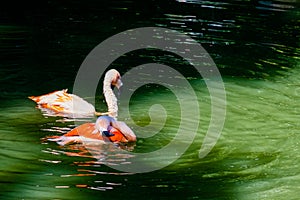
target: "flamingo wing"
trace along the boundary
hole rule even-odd
[[[108,131],[115,135],[107,138],[104,138],[99,132],[95,132],[95,124],[93,123],[85,123],[73,129],[62,136],[56,137],[58,136],[53,136],[47,139],[51,141],[56,141],[58,144],[63,145],[76,142],[77,143],[81,143],[83,139],[100,140],[104,141],[119,142],[127,142],[127,140],[121,132],[117,129],[110,126]]]
[[[44,111],[45,115],[64,116],[73,117],[71,116],[78,117],[89,117],[94,116],[95,110],[94,106],[89,103],[83,99],[73,94],[69,94],[66,89],[62,90],[56,91],[43,95],[39,96],[31,96],[28,98],[36,102],[38,106],[37,107]]]

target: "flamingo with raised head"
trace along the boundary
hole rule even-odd
[[[123,85],[120,74],[117,70],[113,69],[107,71],[104,78],[103,85],[103,91],[108,108],[108,112],[101,113],[96,111],[93,105],[89,103],[80,97],[74,94],[67,93],[67,89],[52,92],[44,95],[38,96],[30,96],[29,98],[37,103],[37,107],[44,111],[45,115],[56,116],[62,116],[79,118],[84,117],[92,117],[95,115],[99,116],[100,115],[107,115],[117,119],[118,112],[117,99],[111,87],[111,86],[115,86],[119,89]]]

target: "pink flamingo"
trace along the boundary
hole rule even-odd
[[[108,115],[114,118],[117,118],[118,110],[117,99],[111,87],[111,86],[115,86],[119,89],[123,85],[120,74],[117,70],[111,68],[105,75],[103,83],[103,91],[108,107],[108,112],[102,113],[96,111],[93,105],[92,105],[80,97],[76,95],[67,93],[67,89],[52,92],[44,95],[38,96],[30,96],[29,98],[37,103],[37,107],[45,111],[47,115],[53,115],[52,112],[56,116],[66,116],[70,117],[74,116],[78,118],[83,117],[91,117],[95,115],[99,116],[100,115]]]

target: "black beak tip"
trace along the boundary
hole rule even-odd
[[[110,131],[103,131],[102,134],[103,135],[107,137],[111,137],[115,135],[114,134],[109,132]]]

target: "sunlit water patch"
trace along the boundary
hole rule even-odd
[[[160,171],[139,175],[110,169],[109,165],[127,164],[129,157],[124,154],[106,157],[105,152],[99,150],[99,145],[87,147],[80,144],[60,146],[54,142],[45,141],[43,138],[50,135],[61,135],[73,127],[73,122],[63,122],[54,117],[44,118],[30,100],[19,98],[12,101],[6,107],[1,109],[1,140],[0,144],[2,149],[1,176],[4,197],[19,198],[59,198],[69,196],[79,199],[88,196],[93,199],[93,193],[105,197],[113,197],[122,196],[120,192],[125,189],[128,193],[127,198],[137,197],[143,193],[147,193],[155,189],[156,193],[163,196],[182,196],[181,190],[189,191],[189,198],[204,196],[212,198],[225,195],[229,197],[241,199],[277,199],[294,198],[300,186],[299,165],[300,158],[298,154],[300,140],[298,132],[299,126],[298,118],[299,114],[298,103],[299,97],[298,70],[294,70],[283,77],[278,77],[271,80],[239,79],[224,79],[227,93],[227,111],[225,127],[217,144],[209,155],[203,159],[198,159],[198,153],[209,123],[210,105],[209,95],[201,80],[192,80],[193,87],[198,88],[199,102],[201,109],[201,120],[196,139],[185,154],[173,164]],[[128,151],[147,152],[162,147],[168,143],[177,131],[179,111],[167,107],[177,107],[178,103],[172,94],[168,91],[160,90],[161,94],[146,92],[135,97],[131,109],[132,115],[140,125],[149,123],[147,112],[151,103],[161,103],[173,114],[162,131],[153,137],[138,140],[135,147]],[[97,149],[98,157],[92,152],[92,147]],[[158,160],[164,161],[164,154]],[[106,151],[112,147],[106,146]]]

